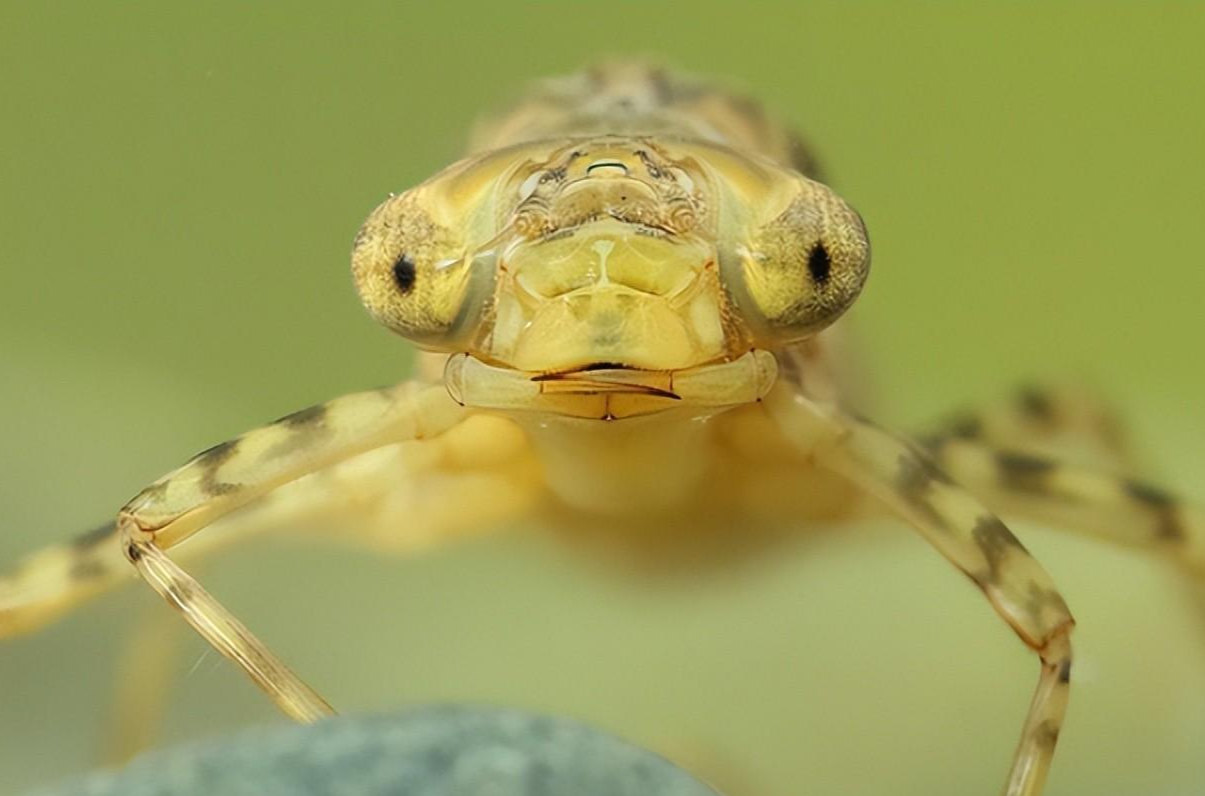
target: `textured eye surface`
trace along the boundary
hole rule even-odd
[[[472,257],[466,258],[464,242],[447,226],[436,222],[428,210],[421,188],[390,198],[375,210],[357,235],[352,257],[352,269],[357,289],[366,308],[382,324],[424,347],[443,350],[454,349],[471,333],[479,313],[480,293],[474,289],[493,276],[491,265],[476,267]]]
[[[754,337],[769,343],[781,343],[809,336],[835,321],[856,299],[869,272],[870,246],[862,220],[854,210],[824,185],[805,179],[782,212],[753,231],[747,240],[729,247],[723,263],[726,287]]]

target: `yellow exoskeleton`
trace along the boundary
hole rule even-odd
[[[761,527],[845,521],[878,506],[911,524],[972,582],[1040,660],[1038,684],[1003,793],[1032,796],[1042,791],[1068,702],[1073,618],[1050,578],[995,513],[1058,523],[1130,545],[1165,547],[1194,574],[1205,572],[1205,523],[1200,510],[1147,483],[1063,462],[1053,444],[1065,433],[1093,438],[1112,458],[1120,457],[1105,421],[1071,393],[1032,391],[914,441],[883,429],[850,411],[837,321],[857,297],[870,270],[870,242],[859,214],[824,184],[804,146],[746,99],[642,65],[613,64],[540,85],[523,102],[480,126],[468,157],[375,208],[355,239],[351,274],[371,315],[424,350],[418,376],[395,387],[349,395],[306,409],[203,452],[132,499],[109,527],[35,555],[0,581],[0,636],[30,630],[135,571],[200,634],[241,668],[293,719],[312,722],[334,711],[177,564],[171,551],[187,539],[238,539],[267,522],[355,509],[364,543],[400,553],[524,520],[553,517],[567,528],[605,527],[638,549],[701,546],[712,539],[756,545]]]

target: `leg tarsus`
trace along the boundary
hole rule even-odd
[[[243,669],[283,712],[299,722],[310,723],[335,714],[334,708],[307,685],[199,584],[155,545],[150,535],[140,530],[126,517],[118,521],[126,556],[149,585],[182,614],[185,620],[216,649]]]
[[[1025,723],[1004,792],[1005,796],[1036,796],[1042,792],[1065,717],[1068,701],[1072,662],[1070,635],[1074,623],[1068,623],[1038,651],[1041,667],[1038,684],[1030,704]]]

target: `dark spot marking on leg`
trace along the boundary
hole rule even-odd
[[[128,560],[135,563],[141,560],[143,554],[137,545],[131,544],[126,547],[125,553]]]
[[[239,444],[239,438],[234,438],[217,444],[208,448],[194,456],[188,464],[199,464],[205,466],[215,463],[220,463],[230,457]]]
[[[939,455],[942,447],[949,441],[949,436],[942,434],[929,434],[915,437],[917,444],[932,455]]]
[[[948,523],[934,508],[929,498],[930,489],[933,484],[952,484],[950,480],[922,450],[910,451],[900,454],[895,484],[901,496],[916,510],[922,514],[935,528],[948,529]]]
[[[899,458],[896,486],[903,496],[914,502],[927,492],[932,481],[922,460],[907,454],[902,454]]]
[[[865,425],[878,430],[883,430],[881,426],[874,420],[866,415],[857,410],[851,408],[846,410],[851,418],[855,420],[860,424]],[[792,373],[797,372],[801,367],[801,363],[792,356],[788,359],[784,359],[784,364],[780,366],[780,373],[785,366]]]
[[[914,445],[909,445],[907,453],[901,455],[899,463],[899,472],[897,476],[897,484],[902,491],[914,493],[925,491],[930,483],[953,484],[952,480],[940,467],[928,452]]]
[[[274,421],[274,425],[282,425],[295,428],[315,427],[322,424],[326,417],[328,410],[327,404],[320,403],[289,414]]]
[[[202,468],[200,483],[201,489],[209,495],[221,495],[229,493],[235,489],[235,485],[220,481],[217,477],[217,472],[224,463],[235,453],[240,442],[240,437],[216,445],[197,455],[190,464]]]
[[[1070,682],[1071,676],[1071,659],[1065,659],[1060,664],[1058,672],[1058,681],[1061,683],[1066,684]]]
[[[89,551],[112,537],[116,529],[115,522],[109,522],[86,532],[74,538],[70,544],[73,550],[80,552]]]
[[[1175,506],[1176,501],[1170,494],[1163,490],[1142,481],[1128,480],[1124,482],[1124,487],[1128,495],[1137,501],[1153,509],[1169,509]]]
[[[980,517],[972,531],[972,538],[984,555],[988,566],[988,575],[993,582],[999,582],[1004,561],[1011,551],[1017,551],[1023,554],[1027,553],[1024,547],[1001,520],[993,515],[985,515]]]
[[[1035,741],[1037,745],[1051,749],[1055,747],[1059,736],[1060,728],[1058,724],[1050,720],[1045,720],[1035,730]]]
[[[108,569],[102,562],[95,559],[94,557],[89,556],[80,559],[73,563],[69,571],[69,578],[74,581],[81,581],[92,580],[100,577],[107,573]]]
[[[1152,512],[1156,519],[1156,535],[1161,539],[1173,542],[1182,541],[1186,535],[1178,516],[1178,503],[1172,495],[1159,488],[1144,482],[1133,480],[1125,480],[1122,485],[1128,496]]]
[[[1048,611],[1053,612],[1061,618],[1070,618],[1070,612],[1064,600],[1057,590],[1043,587],[1036,583],[1030,582],[1028,586],[1028,592],[1025,604],[1025,609],[1035,623],[1042,624],[1042,617]]]
[[[972,413],[964,413],[953,417],[946,421],[934,432],[919,439],[920,445],[930,451],[938,451],[948,442],[952,440],[977,440],[982,438],[984,427],[982,419]]]
[[[997,468],[1002,482],[1008,488],[1020,491],[1045,494],[1049,492],[1049,476],[1058,468],[1050,459],[1009,451],[1000,451],[995,454]]]
[[[1024,415],[1037,422],[1044,424],[1051,424],[1055,418],[1054,406],[1048,393],[1035,386],[1029,385],[1020,389],[1017,395],[1018,405]]]
[[[948,431],[948,435],[955,438],[971,440],[981,438],[983,434],[983,422],[979,417],[970,414],[966,414],[956,418],[949,424]]]
[[[730,106],[739,113],[748,117],[752,121],[756,121],[761,120],[765,112],[763,106],[759,101],[748,95],[743,94],[728,94],[725,98]]]

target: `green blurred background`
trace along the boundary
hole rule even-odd
[[[568,71],[605,55],[638,53],[747,86],[813,140],[836,187],[864,213],[875,247],[875,271],[857,311],[883,421],[904,428],[1032,377],[1089,378],[1125,407],[1155,477],[1204,500],[1201,235],[1205,126],[1205,7],[1195,4],[702,3],[360,4],[339,11],[278,4],[3,4],[0,8],[0,529],[0,562],[94,525],[147,482],[207,445],[319,399],[404,378],[411,353],[358,309],[346,263],[357,224],[386,192],[410,186],[456,157],[470,121],[533,77]],[[652,583],[585,561],[542,539],[507,536],[403,562],[279,539],[249,546],[207,568],[206,583],[344,711],[378,710],[428,700],[479,700],[576,715],[672,753],[740,795],[993,793],[999,789],[1036,675],[1036,663],[969,585],[906,529],[886,522],[819,536],[724,577]],[[1205,633],[1181,579],[1155,559],[1021,523],[1015,527],[1054,573],[1079,619],[1077,683],[1049,794],[1198,794],[1205,791]],[[104,718],[124,629],[157,605],[148,590],[134,589],[89,607],[40,635],[0,644],[0,793],[86,769],[107,729]],[[229,666],[188,636],[163,744],[281,719]]]

